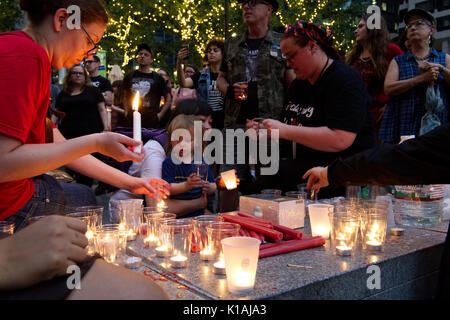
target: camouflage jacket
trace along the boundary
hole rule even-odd
[[[286,61],[282,54],[280,47],[280,42],[283,35],[284,34],[269,30],[260,46],[257,60],[256,73],[258,81],[258,102],[260,117],[281,120],[281,116],[285,91],[285,81]],[[246,43],[247,33],[228,40],[225,44],[225,52],[226,62],[228,66],[227,79],[230,84],[241,81],[246,77],[246,56],[248,51],[248,47]],[[226,99],[225,112],[225,128],[233,127],[235,124],[240,111],[241,103],[233,99]]]

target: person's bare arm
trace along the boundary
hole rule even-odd
[[[109,91],[105,91],[104,93],[105,105],[110,106],[113,104],[113,94],[112,92],[108,90]]]
[[[169,93],[167,93],[164,98],[165,103],[163,107],[162,107],[160,112],[157,114],[158,120],[161,120],[164,116],[170,109],[170,107],[172,103],[171,94]]]
[[[101,102],[97,105],[99,113],[103,124],[104,130],[105,131],[110,131],[110,128],[108,124],[106,107],[105,106],[105,102]]]
[[[335,129],[331,129],[327,127],[303,127],[288,125],[272,119],[267,119],[263,121],[264,127],[271,130],[278,129],[280,138],[296,142],[303,145],[316,150],[328,152],[339,152],[346,149],[352,145],[356,137],[356,133]]]
[[[180,87],[187,88],[193,88],[193,82],[191,78],[185,78],[184,70],[183,69],[182,62],[187,55],[189,54],[187,48],[183,48],[179,50],[177,57],[177,79],[179,83]]]
[[[131,176],[119,170],[107,165],[101,161],[90,155],[85,155],[66,164],[67,167],[82,174],[103,182],[134,193],[148,195],[155,199],[164,198],[169,194],[168,188],[169,188],[168,184],[164,181],[160,179],[146,178],[140,178]],[[54,129],[54,140],[62,142],[67,141],[57,129]]]
[[[394,96],[399,95],[408,91],[412,89],[421,83],[434,81],[436,79],[439,72],[437,68],[430,68],[426,71],[415,77],[408,79],[403,80],[399,80],[399,68],[397,63],[394,58],[390,64],[388,70],[386,74],[384,85],[384,91],[386,95],[390,96]]]
[[[24,144],[19,140],[12,137],[0,134],[0,182],[4,182],[28,178],[40,175],[67,164],[85,155],[97,152],[110,156],[120,161],[132,160],[140,162],[143,158],[143,155],[135,153],[123,145],[134,146],[141,144],[136,141],[125,136],[113,133],[99,133],[62,141],[58,141],[48,144]],[[56,128],[53,132],[57,132],[61,135]]]

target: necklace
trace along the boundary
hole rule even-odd
[[[426,56],[422,57],[417,57],[416,55],[412,54],[415,59],[415,60],[419,61],[423,61],[428,59],[430,56],[430,51],[432,50],[429,50],[428,54]]]
[[[327,60],[319,75],[320,76],[316,79],[318,80],[320,79],[324,72],[328,64],[329,60],[329,56],[327,56]]]

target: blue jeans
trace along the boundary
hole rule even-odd
[[[31,199],[17,212],[13,215],[4,220],[15,222],[15,232],[16,232],[28,225],[27,219],[37,216],[58,215],[64,215],[68,213],[72,207],[97,205],[95,194],[92,189],[86,186],[74,183],[60,183],[55,179],[48,175],[42,175],[32,179],[35,185],[35,190]]]

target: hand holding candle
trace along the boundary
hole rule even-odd
[[[132,109],[133,107],[133,138],[138,141],[142,141],[141,134],[141,116],[138,110],[139,104],[139,91],[137,91],[134,99]],[[142,145],[141,145],[134,147],[134,152],[139,153],[141,153],[142,149]]]

